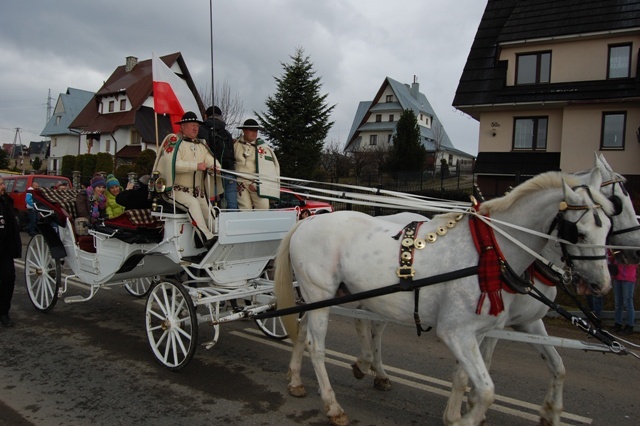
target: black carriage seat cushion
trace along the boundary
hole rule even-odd
[[[77,217],[76,198],[83,189],[56,189],[42,188],[35,191],[34,193],[48,208],[52,208],[58,216],[58,222],[64,226],[66,222],[64,219],[68,217],[72,222]]]

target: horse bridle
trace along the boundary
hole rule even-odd
[[[583,255],[571,255],[567,249],[567,244],[562,241],[567,241],[572,244],[577,244],[579,235],[578,234],[577,224],[589,211],[591,207],[587,205],[568,205],[565,200],[560,203],[560,208],[549,229],[549,235],[555,229],[557,230],[559,239],[560,246],[562,253],[562,261],[571,269],[573,269],[573,260],[602,260],[607,258],[606,252],[602,255],[587,256]],[[590,188],[586,185],[582,185],[571,189],[584,188],[593,202],[593,214],[597,226],[602,228],[602,221],[596,209],[601,208],[595,201],[591,193]],[[584,210],[584,213],[574,222],[568,220],[563,216],[567,210]]]
[[[620,184],[620,188],[624,195],[628,197],[628,192],[624,186],[624,180],[619,178],[615,178],[607,181],[602,182],[601,188],[611,185],[612,187],[611,195],[607,197],[611,202],[614,208],[614,212],[610,216],[612,223],[610,234],[608,235],[613,236],[635,231],[640,230],[640,225],[635,226],[618,230],[613,230],[615,222],[613,218],[621,214],[623,210],[623,203],[619,196],[615,195],[615,188],[616,184]]]

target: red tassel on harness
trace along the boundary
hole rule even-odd
[[[475,245],[479,252],[478,273],[479,285],[482,292],[476,310],[476,314],[481,314],[483,304],[486,297],[489,296],[490,306],[490,315],[496,316],[504,310],[504,306],[502,296],[502,291],[503,281],[501,273],[501,261],[502,257],[494,237],[491,227],[478,218],[471,216],[469,221],[471,233],[473,237]]]

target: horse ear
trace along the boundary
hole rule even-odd
[[[580,204],[581,202],[579,195],[569,186],[564,178],[563,179],[563,198],[566,203],[570,205],[575,204]]]
[[[595,168],[591,174],[591,180],[589,186],[596,189],[599,193],[603,179],[603,175],[602,172],[600,168]]]
[[[595,166],[602,170],[610,171],[612,172],[613,171],[611,167],[606,160],[603,154],[601,153],[599,154],[595,153]]]

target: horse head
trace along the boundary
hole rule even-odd
[[[612,202],[614,209],[611,218],[612,223],[609,238],[609,242],[613,245],[640,247],[640,224],[637,218],[631,197],[624,185],[626,179],[622,176],[614,172],[607,162],[602,154],[595,154],[595,169],[599,170],[603,178],[601,185],[601,191]],[[624,250],[624,256],[629,263],[636,263],[640,262],[640,251],[634,249]]]
[[[558,213],[553,223],[557,229],[567,273],[578,294],[593,294],[597,295],[606,294],[611,286],[611,279],[608,270],[605,244],[610,230],[611,224],[610,218],[614,211],[613,203],[599,191],[603,176],[596,169],[591,175],[591,179],[589,185],[570,186],[567,181],[563,181],[563,200],[560,204]]]

